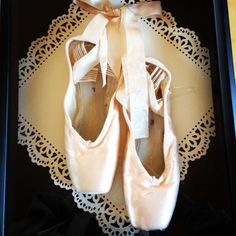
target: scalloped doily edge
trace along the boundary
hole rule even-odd
[[[71,6],[75,4],[71,4],[69,9],[68,10],[68,15],[65,14],[53,20],[49,27],[48,33],[47,36],[44,36],[32,42],[30,47],[29,48],[26,58],[22,58],[19,62],[19,74],[20,74],[21,70],[27,63],[31,62],[30,57],[30,52],[34,51],[36,44],[37,46],[39,42],[42,42],[48,38],[51,32],[53,32],[54,23],[57,22],[61,22],[59,21],[64,19],[62,18],[68,16],[75,9],[75,7]],[[32,162],[37,164],[37,165],[45,167],[49,167],[49,171],[51,178],[53,181],[55,185],[68,190],[72,190],[73,193],[73,187],[70,185],[61,184],[58,180],[53,174],[53,166],[51,165],[43,164],[38,162],[35,158],[34,154],[30,151],[30,147],[32,144],[31,140],[29,143],[25,142],[23,137],[22,135],[18,133],[18,143],[22,145],[23,146],[27,146],[27,150],[31,159]],[[193,161],[199,159],[204,156],[206,155],[207,151],[209,148],[210,142],[210,138],[216,135],[213,133],[207,135],[208,139],[207,144],[205,148],[203,153],[199,156],[197,156],[193,159],[183,159],[182,162],[185,166],[186,168],[182,178],[180,179],[183,181],[188,171],[189,165],[189,161]],[[206,54],[210,54],[209,53],[208,49],[200,46],[201,44],[198,37],[195,33],[194,31],[190,31],[189,29],[185,29],[193,35],[194,35],[198,42],[199,43],[196,52],[200,50],[205,51]],[[27,76],[23,76],[23,78],[27,78],[24,80],[20,79],[22,78],[20,75],[19,85],[19,87],[23,86],[24,84],[27,80],[37,69],[40,65],[34,69],[36,70],[29,74],[26,72]],[[103,229],[104,225],[101,224],[101,221],[97,212],[96,213],[96,217],[99,223],[99,224]],[[207,74],[211,72],[208,66],[208,72],[206,69],[205,71]],[[69,34],[66,36],[68,36],[73,33],[74,30],[71,30]],[[81,18],[81,22],[87,17],[87,15],[85,18]],[[201,63],[199,64],[198,62],[198,66],[201,67]],[[208,57],[206,56],[205,60],[210,58]],[[96,211],[88,211],[91,212],[91,213]],[[190,54],[186,54],[187,57]],[[79,208],[78,201],[77,203],[77,204]],[[175,29],[181,29],[179,28],[175,27],[177,28]],[[38,134],[41,134],[38,132],[37,130]],[[84,208],[82,207],[80,206],[80,208]],[[105,233],[109,233],[108,231]],[[182,53],[184,53],[183,50]],[[207,130],[206,133],[208,133]],[[43,137],[42,134],[41,137]],[[44,140],[46,140],[45,137]],[[180,165],[183,166],[183,164]],[[45,59],[46,60],[47,56]],[[20,112],[19,115],[20,117]]]

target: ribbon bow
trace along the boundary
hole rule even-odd
[[[113,9],[108,0],[101,1],[93,0],[74,0],[74,3],[78,4],[80,8],[90,13],[95,15],[86,28],[83,34],[77,37],[77,40],[92,42],[95,45],[91,51],[75,63],[75,77],[77,82],[84,76],[95,66],[100,63],[103,82],[103,86],[106,85],[106,75],[108,62],[115,75],[119,77],[122,68],[124,84],[117,93],[117,98],[122,105],[129,111],[134,138],[144,138],[149,136],[148,125],[149,104],[148,97],[148,74],[146,70],[144,44],[140,33],[138,21],[136,16],[151,17],[156,17],[161,16],[161,6],[159,1],[149,2],[142,2]]]
[[[125,7],[132,11],[135,16],[152,17],[158,17],[162,15],[162,11],[160,1],[146,2],[141,2],[134,4],[127,5],[120,8],[112,8],[112,6],[108,0],[99,1],[94,5],[90,5],[95,1],[91,0],[91,3],[87,3],[90,1],[82,0],[74,0],[74,4],[75,3],[82,9],[92,14],[97,14],[99,13],[104,15],[108,17],[119,17],[121,12],[121,8]]]

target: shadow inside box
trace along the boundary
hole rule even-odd
[[[98,225],[95,215],[89,213],[77,208],[76,204],[70,191],[63,190],[53,184],[52,180],[49,181],[49,174],[46,168],[38,167],[31,162],[25,147],[18,146],[18,154],[21,158],[15,159],[14,166],[15,170],[12,178],[14,179],[15,193],[12,192],[9,199],[11,204],[8,209],[12,211],[11,218],[7,227],[7,235],[11,236],[33,236],[37,235],[48,236],[78,236],[103,235],[102,230]],[[227,212],[221,208],[227,208],[223,202],[219,208],[224,190],[220,191],[222,187],[223,183],[217,185],[219,189],[212,192],[218,192],[218,196],[214,198],[215,193],[208,193],[206,189],[202,188],[203,193],[198,194],[199,188],[188,188],[188,185],[195,184],[196,178],[191,178],[195,171],[202,169],[201,177],[207,176],[207,173],[214,171],[214,167],[211,171],[206,163],[213,160],[207,157],[191,168],[190,174],[185,181],[181,182],[181,184],[176,206],[171,223],[165,231],[140,231],[139,235],[164,235],[168,236],[176,235],[197,236],[212,235],[216,236],[227,235],[233,235],[232,228],[232,221]],[[207,179],[197,179],[200,185],[205,182],[206,188],[210,186],[211,178]],[[218,150],[211,148],[208,154],[211,154]],[[209,191],[214,190],[209,188]]]
[[[48,235],[57,236],[64,235],[68,236],[77,235],[103,235],[101,228],[99,227],[94,215],[77,208],[70,191],[65,191],[53,185],[53,181],[49,178],[48,169],[40,167],[33,167],[25,147],[19,147],[17,154],[12,160],[9,173],[10,184],[9,188],[13,188],[12,192],[12,196],[9,195],[7,210],[10,214],[7,227],[7,235],[20,236],[40,235],[44,236]],[[233,235],[232,230],[232,222],[230,216],[228,203],[220,203],[222,198],[227,199],[228,194],[227,179],[227,173],[224,161],[219,157],[224,155],[224,149],[220,134],[223,128],[220,124],[220,120],[216,118],[218,127],[217,132],[216,141],[211,144],[211,148],[216,150],[207,155],[203,160],[199,160],[190,167],[192,173],[181,185],[176,207],[172,220],[168,228],[164,231],[151,231],[149,232],[141,231],[139,235],[189,235],[198,236],[210,235],[214,236],[221,235]],[[210,47],[214,36],[212,29],[213,25],[212,17],[208,17],[213,13],[209,10],[211,1],[198,1],[194,8],[192,2],[185,0],[180,1],[175,5],[171,0],[163,2],[164,9],[171,11],[176,18],[179,25],[195,30],[199,36],[204,46]],[[35,31],[39,32],[36,26],[41,24],[38,20],[31,24],[23,17],[22,25],[30,25],[30,27],[22,27],[29,37],[28,41],[21,37],[21,43],[27,46],[19,48],[20,53],[20,57],[25,56],[25,52],[31,41],[35,39]],[[204,183],[204,179],[210,174],[213,182],[215,172],[217,178],[215,191],[210,193],[208,200],[215,198],[212,202],[203,200],[207,193],[205,188],[200,185],[196,186],[198,173],[204,172],[204,178],[199,182]],[[47,22],[42,30],[43,35],[50,21]],[[205,191],[205,194],[196,193],[199,191]],[[29,1],[24,1],[26,7]],[[210,186],[209,179],[206,186]],[[46,4],[53,4],[42,1]],[[213,61],[212,66],[216,66]],[[195,175],[195,180],[191,177]],[[201,11],[201,17],[198,16]]]
[[[7,235],[14,236],[33,236],[37,235],[48,236],[78,236],[103,235],[102,230],[98,225],[95,215],[89,213],[77,208],[70,191],[65,191],[54,185],[52,181],[48,181],[48,174],[47,169],[39,167],[31,163],[25,147],[19,146],[18,152],[21,156],[15,168],[22,171],[16,171],[13,177],[18,183],[18,189],[15,194],[11,194],[11,203],[16,206],[12,209],[13,205],[9,208],[17,212],[17,216],[9,222]],[[178,196],[176,207],[173,216],[172,220],[168,228],[164,231],[141,231],[136,235],[159,235],[168,236],[176,235],[197,236],[212,235],[216,236],[227,235],[233,235],[231,218],[223,209],[214,206],[219,205],[220,193],[217,199],[213,199],[213,203],[209,202],[211,197],[204,199],[204,196],[207,196],[207,192],[199,195],[185,186],[189,184],[188,181],[186,183],[182,182]],[[206,159],[201,161],[203,165],[208,166]],[[195,167],[198,171],[201,166],[201,163]],[[205,179],[205,184],[208,185],[211,179],[207,182]],[[39,184],[38,178],[41,179]],[[12,211],[12,215],[16,216]],[[204,172],[204,167],[201,171]],[[193,185],[195,180],[192,180]]]
[[[33,236],[37,235],[48,236],[77,236],[104,235],[101,229],[98,225],[94,215],[77,208],[70,194],[63,196],[61,194],[51,193],[40,193],[34,196],[27,214],[24,218],[11,225],[9,235],[16,236]],[[174,215],[170,226],[164,231],[140,231],[139,235],[186,235],[197,236],[212,235],[216,236],[227,235],[234,235],[231,228],[232,224],[231,219],[222,211],[214,208],[209,204],[196,202],[191,199],[184,193],[180,192]]]

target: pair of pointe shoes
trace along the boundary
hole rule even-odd
[[[127,133],[123,172],[123,186],[126,204],[131,222],[135,227],[147,230],[158,229],[162,230],[167,227],[171,219],[175,205],[179,186],[179,169],[176,139],[172,129],[168,106],[168,95],[171,79],[170,74],[163,64],[152,58],[146,58],[146,69],[150,76],[148,81],[149,97],[149,113],[150,123],[149,138],[135,140],[128,112],[124,106],[119,102],[120,90],[122,86],[122,79],[117,80],[108,65],[106,78],[107,82],[106,86],[102,87],[100,65],[93,67],[81,80],[77,80],[78,69],[77,61],[89,53],[93,49],[93,44],[72,38],[66,43],[66,50],[70,73],[70,79],[64,102],[65,116],[65,148],[69,172],[73,185],[79,192],[95,194],[107,193],[111,189],[119,155],[121,139],[121,118],[126,121]]]

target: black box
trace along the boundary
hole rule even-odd
[[[192,29],[197,33],[203,45],[210,50],[212,82],[216,131],[216,137],[212,138],[207,157],[193,163],[189,170],[189,176],[180,186],[180,190],[175,212],[171,223],[167,230],[162,232],[154,231],[148,234],[153,235],[233,235],[236,231],[236,144],[235,140],[236,130],[236,92],[233,67],[228,17],[227,1],[221,0],[202,0],[198,1],[180,0],[163,0],[162,4],[164,9],[173,13],[179,25]],[[67,199],[68,209],[73,213],[80,214],[81,219],[88,219],[88,224],[78,223],[78,227],[71,235],[99,235],[103,234],[95,221],[94,216],[77,209],[69,191],[65,191],[54,185],[49,176],[47,169],[30,164],[26,148],[21,146],[17,145],[18,80],[18,62],[20,58],[24,57],[32,40],[45,34],[48,26],[54,18],[65,13],[70,1],[45,0],[36,2],[28,0],[15,1],[1,0],[1,35],[1,91],[0,95],[1,99],[0,148],[0,228],[1,235],[26,235],[13,233],[30,222],[24,221],[22,227],[16,223],[25,217],[35,196],[46,197],[58,200],[58,207],[63,201],[62,197]],[[62,210],[66,205],[61,205]],[[45,233],[44,235],[54,235]]]

